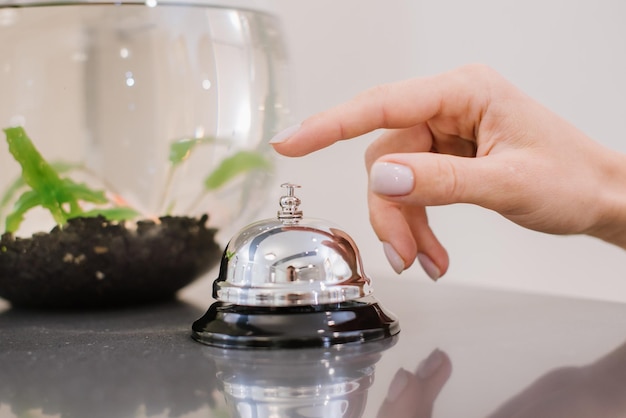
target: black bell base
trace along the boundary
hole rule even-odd
[[[398,321],[394,315],[382,308],[372,296],[335,304],[321,305],[310,305],[290,307],[258,307],[244,306],[221,302],[214,303],[203,317],[194,322],[192,328],[192,338],[200,343],[220,348],[293,348],[328,347],[336,344],[357,343],[382,340],[398,334],[400,330]]]

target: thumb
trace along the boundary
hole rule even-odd
[[[500,211],[509,199],[514,197],[514,193],[519,192],[517,185],[520,176],[515,164],[505,163],[494,155],[475,158],[425,152],[384,155],[373,164],[370,170],[370,190],[384,198],[403,204],[425,206],[446,205],[456,203],[470,203]]]

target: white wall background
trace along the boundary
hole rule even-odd
[[[595,139],[620,152],[626,151],[626,140],[623,127],[626,119],[626,2],[615,0],[530,0],[519,2],[495,0],[366,1],[358,0],[323,0],[309,1],[275,0],[274,6],[282,21],[291,56],[294,124],[316,112],[348,99],[360,91],[376,84],[444,71],[466,63],[479,62],[489,64],[531,95],[572,122]],[[483,209],[465,205],[431,208],[429,215],[434,229],[450,253],[451,265],[449,272],[440,282],[503,287],[535,292],[553,293],[592,298],[626,301],[626,252],[589,237],[556,237],[525,230]],[[375,133],[299,159],[280,158],[278,181],[300,182],[305,215],[333,220],[354,237],[362,252],[366,270],[376,280],[398,280],[384,258],[381,246],[369,225],[366,202],[367,179],[363,164],[363,152]],[[399,279],[428,280],[417,264]]]

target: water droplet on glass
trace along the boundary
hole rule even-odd
[[[125,74],[126,78],[126,85],[130,87],[134,86],[135,82],[135,80],[132,72],[128,72]]]

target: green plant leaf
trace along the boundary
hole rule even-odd
[[[8,187],[0,200],[0,218],[4,211],[17,193],[23,188],[27,187],[27,184],[21,176],[15,179]],[[82,165],[73,163],[65,162],[52,162],[50,164],[57,173],[62,173],[77,169]]]
[[[78,201],[93,203],[97,205],[110,203],[103,191],[91,189],[85,184],[75,182],[68,178],[61,178],[55,168],[44,159],[21,127],[4,129],[9,146],[9,150],[22,169],[22,179],[24,183],[16,182],[5,195],[13,195],[23,186],[29,186],[32,190],[25,192],[17,201],[13,212],[6,217],[7,231],[15,232],[23,220],[24,213],[35,206],[41,206],[49,211],[58,225],[66,224],[67,219],[86,215]],[[137,212],[128,208],[121,207],[119,208],[106,208],[97,210],[98,214],[107,215],[117,218],[125,214],[130,218],[136,216]],[[69,166],[60,168],[69,170]],[[7,201],[11,200],[10,196]]]
[[[179,164],[186,160],[189,156],[193,149],[198,143],[195,139],[186,138],[173,142],[170,146],[169,161],[174,166]]]
[[[63,189],[61,198],[67,196],[70,204],[70,211],[67,215],[67,219],[79,216],[84,212],[79,205],[73,205],[72,203],[79,200],[96,204],[106,204],[109,202],[105,195],[104,191],[90,189],[87,185],[76,183],[69,179],[63,179]]]
[[[9,150],[15,159],[22,167],[22,177],[28,186],[38,193],[41,201],[40,205],[50,211],[56,222],[61,224],[65,223],[66,219],[65,213],[62,207],[62,203],[69,203],[73,208],[79,204],[72,200],[69,196],[64,193],[62,181],[57,173],[40,154],[26,134],[23,128],[19,127],[14,127],[5,129]]]
[[[12,182],[6,190],[4,194],[2,195],[2,199],[0,199],[0,215],[9,204],[13,198],[20,190],[22,188],[26,186],[26,184],[22,177],[19,177]]]
[[[261,169],[268,170],[272,168],[271,162],[259,152],[249,151],[241,151],[228,158],[224,159],[221,163],[204,181],[204,185],[207,190],[216,190],[239,174],[255,169]]]
[[[23,219],[25,213],[29,210],[41,204],[40,197],[38,193],[32,190],[28,190],[20,196],[14,205],[14,209],[10,215],[8,215],[5,221],[5,228],[7,232],[15,232],[19,227]]]
[[[94,190],[90,188],[86,184],[82,183],[76,183],[69,179],[63,179],[63,189],[64,193],[71,195],[75,199],[81,200],[98,204],[105,204],[109,202],[105,195],[105,192],[101,190]]]
[[[170,145],[169,160],[172,166],[176,166],[181,163],[185,161],[190,155],[194,148],[198,145],[204,143],[209,143],[214,141],[214,137],[203,137],[199,138],[185,138],[175,141]]]

